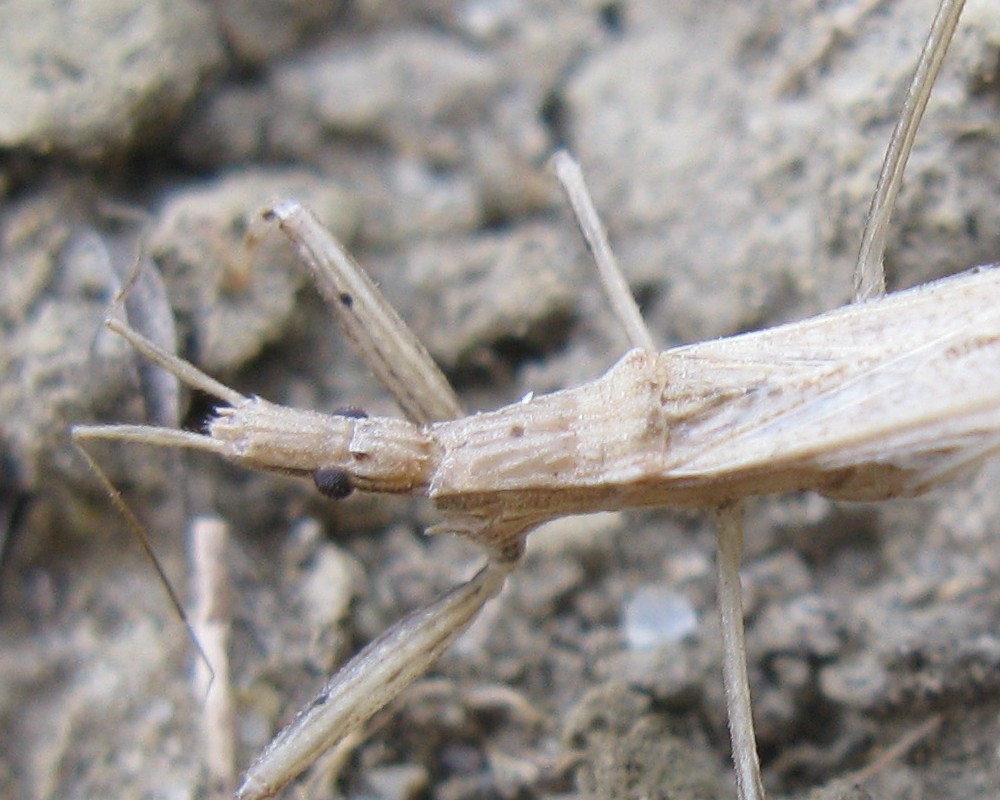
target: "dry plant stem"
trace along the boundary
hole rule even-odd
[[[325,751],[362,724],[398,695],[401,690],[423,674],[475,617],[486,602],[500,591],[507,575],[515,566],[514,562],[491,560],[468,582],[452,590],[435,602],[400,621],[366,647],[340,670],[314,700],[280,733],[248,771],[236,796],[237,800],[256,800],[273,796]]]
[[[456,394],[425,348],[365,273],[343,247],[318,221],[310,212],[294,201],[279,200],[265,212],[265,218],[275,218],[311,269],[319,290],[335,313],[344,333],[355,346],[366,364],[393,395],[409,419],[419,424],[460,417],[464,412]]]
[[[558,151],[552,158],[551,163],[569,201],[582,234],[597,264],[601,280],[613,311],[623,325],[632,347],[653,351],[657,349],[608,241],[606,230],[600,220],[588,190],[579,164],[567,151]]]
[[[723,645],[723,675],[739,800],[763,800],[764,796],[754,730],[745,651],[742,594],[739,572],[743,549],[743,503],[735,503],[716,509],[718,533],[717,573],[717,600],[720,610]]]
[[[964,6],[965,0],[941,0],[939,7],[907,92],[899,119],[893,131],[869,210],[855,269],[853,298],[856,303],[885,294],[884,255],[890,219],[901,184],[904,172],[917,130]]]
[[[190,555],[195,605],[191,615],[192,628],[202,646],[208,663],[199,659],[195,662],[193,682],[195,698],[202,704],[202,736],[211,797],[229,796],[236,781],[236,751],[234,735],[234,707],[229,671],[228,647],[231,624],[231,607],[226,553],[229,536],[228,526],[220,519],[213,517],[198,517],[192,521],[190,531]]]

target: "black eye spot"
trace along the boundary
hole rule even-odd
[[[341,303],[347,308],[351,308],[353,304],[353,297],[348,293],[341,293],[338,298]]]
[[[349,476],[345,471],[334,469],[316,469],[312,475],[314,483],[319,492],[329,498],[336,500],[347,498],[354,490]]]

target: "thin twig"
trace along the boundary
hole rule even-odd
[[[203,703],[202,734],[204,745],[204,761],[208,770],[210,795],[219,798],[231,795],[236,782],[236,748],[234,732],[234,706],[229,671],[228,647],[231,624],[231,604],[226,552],[229,538],[228,526],[221,519],[213,517],[199,517],[192,521],[190,528],[190,556],[195,603],[191,618],[193,631],[201,644],[207,661],[196,660],[193,679],[194,693],[197,700]]]

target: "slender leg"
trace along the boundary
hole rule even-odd
[[[552,158],[553,167],[575,214],[579,227],[597,264],[601,281],[613,311],[621,323],[633,347],[655,351],[655,345],[608,241],[606,232],[594,206],[578,162],[567,151],[558,151]]]
[[[854,274],[854,302],[885,295],[884,257],[889,223],[915,136],[929,97],[966,0],[942,0],[921,54],[904,102],[900,117],[891,137],[877,185],[871,203]]]
[[[723,672],[732,747],[736,771],[739,800],[763,800],[764,794],[754,731],[745,653],[742,597],[739,571],[743,547],[743,507],[741,502],[719,508],[716,512],[718,529],[717,592],[721,617],[723,641]]]
[[[381,293],[375,284],[341,245],[310,212],[294,201],[283,200],[275,203],[265,213],[265,218],[277,220],[282,230],[295,245],[312,271],[317,286],[335,315],[346,336],[354,345],[366,364],[392,394],[409,419],[418,424],[455,419],[463,416],[462,407],[454,391],[423,345]]]
[[[235,800],[257,800],[272,797],[323,753],[360,726],[427,670],[477,615],[485,603],[500,591],[508,574],[517,566],[517,561],[490,560],[471,580],[455,588],[431,604],[403,619],[367,646],[336,673],[311,704],[301,711],[292,723],[279,734],[247,772]]]

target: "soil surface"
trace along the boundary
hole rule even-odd
[[[213,716],[192,676],[200,662],[151,564],[67,434],[70,424],[150,421],[199,429],[212,404],[155,373],[100,321],[117,314],[239,391],[327,413],[348,403],[382,415],[400,414],[339,333],[290,247],[258,214],[273,196],[295,196],[314,209],[371,272],[450,377],[470,412],[599,377],[626,349],[546,160],[561,145],[579,157],[616,250],[653,331],[664,347],[803,318],[847,302],[865,212],[903,92],[934,10],[931,0],[605,2],[213,0],[110,0],[106,3],[10,1],[0,7],[0,461],[0,795],[9,798],[188,798],[218,795],[345,658],[405,613],[473,573],[482,556],[462,540],[421,535],[437,518],[426,502],[363,496],[328,502],[307,482],[248,473],[209,457],[114,441],[89,449],[138,515],[185,606],[195,591],[188,521],[205,514],[225,519],[231,715]],[[665,511],[563,520],[535,534],[522,570],[438,665],[335,757],[322,762],[287,797],[420,798],[732,798],[713,573],[714,535],[709,515]],[[749,665],[765,780],[775,797],[995,800],[1000,794],[1000,469],[992,464],[960,484],[916,500],[854,506],[807,495],[761,499],[750,504],[744,572]],[[913,152],[886,257],[892,290],[1000,259],[1000,15],[991,0],[971,0]]]

